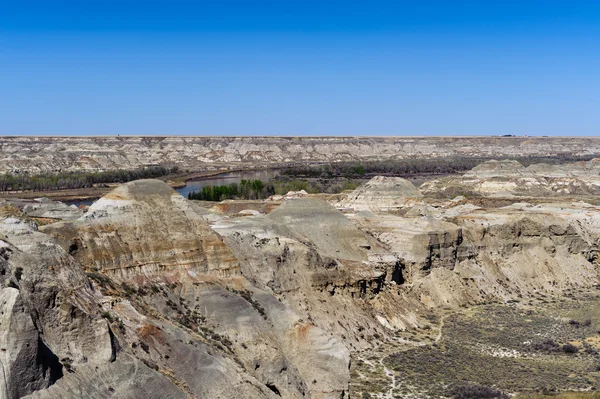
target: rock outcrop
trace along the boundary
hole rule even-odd
[[[414,200],[423,197],[420,191],[409,181],[405,179],[397,177],[392,177],[376,176],[363,185],[360,186],[342,198],[340,202],[336,204],[337,207],[346,208],[350,208],[358,210],[388,211],[400,209],[415,203]]]
[[[576,155],[600,154],[600,138],[570,138],[540,137],[533,138],[473,137],[157,137],[0,137],[0,173],[9,171],[22,172],[128,169],[157,164],[176,165],[193,170],[248,166],[249,167],[314,162],[328,162],[411,158],[458,157],[494,157]]]
[[[115,333],[119,345],[126,354],[140,358],[173,380],[188,393],[197,397],[287,397],[337,398],[347,393],[349,374],[349,352],[340,340],[315,325],[274,296],[270,289],[252,284],[244,274],[237,257],[210,226],[221,218],[186,200],[161,181],[143,180],[122,185],[90,207],[85,216],[76,221],[51,224],[42,228],[45,233],[54,237],[85,269],[90,271],[99,289],[104,292],[103,308],[123,324],[122,331]],[[120,298],[119,290],[129,291],[129,299]],[[142,348],[131,348],[137,341]]]
[[[600,159],[594,159],[587,162],[579,162],[561,165],[535,164],[525,167],[518,162],[509,160],[499,161],[489,161],[481,164],[461,176],[446,177],[423,183],[420,191],[426,195],[434,195],[445,197],[461,194],[491,196],[529,196],[533,197],[579,195],[600,195]]]
[[[70,206],[58,201],[53,201],[46,198],[39,198],[34,200],[12,199],[7,199],[1,200],[7,205],[17,208],[30,218],[58,220],[75,220],[82,216],[84,212],[75,205],[70,205]]]

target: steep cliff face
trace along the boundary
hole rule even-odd
[[[114,359],[115,351],[108,324],[101,316],[98,306],[97,298],[80,266],[50,237],[37,231],[37,226],[14,208],[0,206],[0,272],[2,276],[0,293],[2,312],[0,323],[1,358],[3,369],[2,377],[4,389],[0,396],[10,398],[21,397],[35,390],[44,388],[53,383],[65,373],[65,366],[84,364],[96,365],[105,364]]]
[[[35,390],[46,388],[62,375],[57,357],[52,356],[41,340],[30,315],[27,311],[18,289],[9,287],[0,290],[0,344],[1,349],[0,360],[3,370],[0,376],[0,382],[3,388],[0,392],[0,398],[6,399],[10,398],[21,397]]]
[[[590,289],[598,283],[598,269],[593,257],[597,249],[597,242],[585,239],[590,233],[579,228],[579,223],[567,221],[550,213],[516,212],[506,209],[491,213],[483,211],[457,217],[455,221],[464,234],[463,240],[455,242],[452,252],[450,267],[432,269],[428,277],[416,282],[416,288],[424,302],[432,306],[448,305],[453,306],[465,305],[500,299],[504,301],[535,297],[538,293],[559,294],[570,289]]]
[[[53,171],[134,168],[146,165],[163,164],[180,165],[187,169],[202,169],[228,166],[281,164],[303,162],[325,162],[424,157],[471,156],[494,157],[567,154],[580,155],[600,153],[600,138],[512,138],[490,137],[443,137],[435,138],[413,137],[184,137],[114,137],[0,137],[0,173],[8,171]]]
[[[403,327],[411,323],[414,318],[414,307],[420,306],[406,298],[398,290],[398,259],[375,240],[353,225],[344,215],[322,200],[303,198],[288,201],[268,215],[224,221],[214,226],[239,259],[243,274],[256,285],[275,294],[296,311],[322,328],[341,338],[352,349],[369,348],[386,338],[388,331],[377,317],[382,317],[376,306],[377,301],[386,301],[396,308],[396,325]]]
[[[486,209],[470,204],[464,197],[451,200],[412,199],[407,201],[397,194],[397,205],[390,214],[386,208],[374,206],[364,201],[367,209],[345,214],[358,228],[375,238],[398,259],[399,292],[425,306],[435,309],[450,307],[456,308],[491,301],[507,301],[544,295],[558,295],[569,290],[588,290],[598,284],[598,266],[597,257],[600,208],[582,202],[572,203],[557,202],[537,205],[521,203],[494,209]],[[386,183],[375,178],[359,190],[347,195],[352,200],[369,197],[388,188]],[[494,173],[502,173],[514,178],[514,168],[503,168],[498,166],[517,166],[517,171],[524,168],[518,165],[502,163],[493,167]],[[388,308],[380,313],[393,326],[399,315]],[[581,174],[587,184],[597,177],[588,171],[589,164]]]
[[[17,287],[24,303],[44,342],[56,356],[72,364],[85,363],[104,363],[114,359],[115,354],[107,322],[101,317],[96,296],[84,272],[71,256],[50,237],[38,231],[35,224],[16,217],[7,217],[0,224],[0,233],[9,244],[7,253],[8,267],[12,275],[4,283],[9,287]]]

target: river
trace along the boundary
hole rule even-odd
[[[203,186],[212,186],[227,185],[233,183],[239,183],[243,180],[262,180],[263,182],[267,182],[272,178],[279,174],[279,171],[275,169],[264,169],[262,170],[255,170],[231,172],[189,180],[186,182],[186,186],[176,189],[176,191],[186,198],[190,192],[201,190]],[[96,200],[88,199],[90,200],[82,200],[62,201],[68,205],[92,205]]]
[[[272,178],[279,174],[279,171],[274,169],[265,169],[261,170],[255,170],[234,172],[190,180],[186,182],[186,186],[175,190],[187,199],[187,194],[193,191],[200,191],[205,186],[214,186],[227,185],[233,183],[239,183],[243,180],[262,180],[263,182],[267,182]]]

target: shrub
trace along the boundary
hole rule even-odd
[[[136,289],[125,282],[122,282],[121,284],[121,288],[122,288],[126,297],[129,297],[135,294],[136,294]]]
[[[564,352],[568,354],[574,354],[578,352],[579,350],[577,347],[571,344],[566,344],[562,346],[563,353]]]
[[[155,363],[147,359],[142,358],[141,361],[148,367],[156,371],[160,370],[159,369],[158,365]]]
[[[454,387],[450,391],[450,396],[455,399],[492,399],[496,398],[507,399],[510,397],[498,390],[494,389],[490,387],[477,385],[462,385]]]
[[[149,345],[143,341],[140,341],[140,346],[143,351],[149,354]]]
[[[239,291],[235,291],[234,289],[234,292],[241,296],[243,298],[252,305],[257,312],[266,320],[268,319],[265,309],[261,306],[259,302],[255,301],[252,297],[252,293],[249,291],[245,290]]]
[[[17,281],[20,281],[22,276],[23,270],[23,268],[21,267],[17,267],[15,270],[15,277]]]
[[[64,358],[60,360],[64,368],[70,373],[74,371],[72,365],[72,359],[68,358]]]
[[[550,352],[555,352],[559,350],[560,349],[560,345],[553,340],[550,339],[533,345],[533,348],[536,350]]]
[[[105,312],[102,312],[102,317],[106,319],[110,322],[114,321],[113,320],[112,316],[111,316],[110,312],[107,311],[103,311]]]
[[[87,274],[88,278],[89,278],[95,281],[100,287],[105,287],[103,288],[109,287],[113,289],[115,288],[115,287],[111,280],[107,277],[99,273],[95,272],[88,272]]]

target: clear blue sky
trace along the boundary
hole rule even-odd
[[[484,135],[505,134],[556,135],[600,135],[600,1],[564,0],[397,1],[257,0],[171,1],[0,0],[0,135],[141,135]]]

